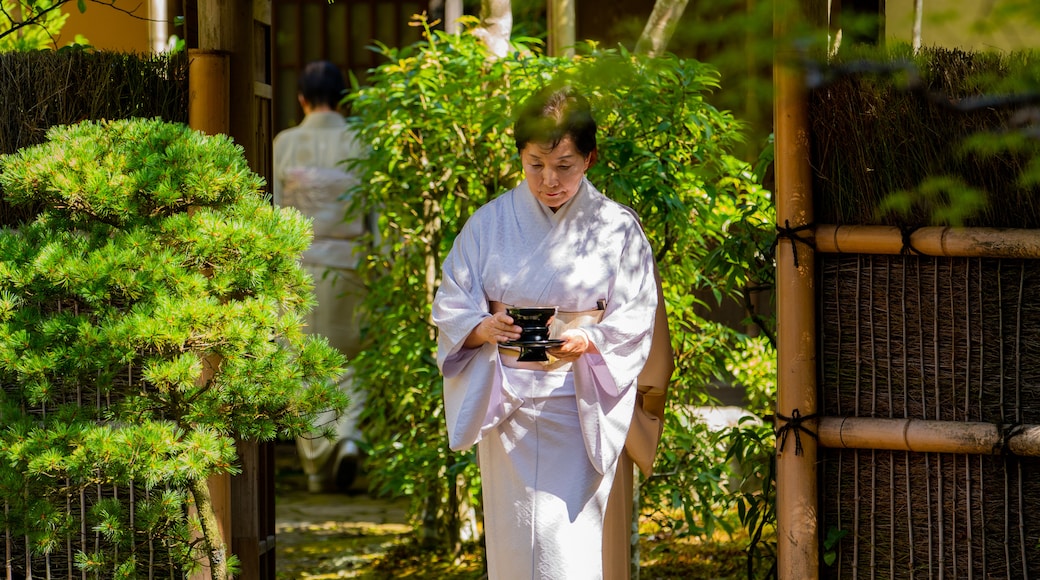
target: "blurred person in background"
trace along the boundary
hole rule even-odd
[[[338,108],[347,91],[344,75],[336,65],[326,60],[308,63],[298,79],[298,100],[305,115],[301,123],[278,134],[273,141],[273,200],[275,205],[294,207],[313,220],[314,239],[312,245],[303,255],[302,263],[314,280],[317,305],[307,319],[308,331],[325,337],[350,360],[362,348],[356,310],[366,290],[356,270],[358,255],[355,251],[359,237],[366,233],[371,222],[363,217],[346,221],[345,214],[349,201],[344,196],[357,182],[357,177],[347,171],[344,161],[364,155],[364,149],[346,123]],[[360,414],[365,398],[364,392],[353,383],[349,370],[339,385],[350,397],[351,405],[339,420],[330,412],[319,417],[315,424],[316,432],[296,439],[298,451],[310,492],[347,491],[353,485],[359,468]],[[317,432],[334,421],[337,438],[332,442]]]

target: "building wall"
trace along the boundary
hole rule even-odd
[[[68,2],[62,8],[69,16],[63,29],[59,46],[73,41],[77,33],[85,36],[91,45],[99,49],[126,52],[144,53],[150,51],[149,40],[149,2],[138,0],[115,0],[112,6],[94,2],[87,2],[85,11],[81,13],[77,8],[77,2]]]

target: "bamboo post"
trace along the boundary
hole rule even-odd
[[[776,258],[778,389],[777,398],[776,502],[778,566],[779,579],[815,580],[819,573],[816,443],[805,431],[815,431],[816,395],[816,357],[814,275],[814,255],[810,244],[813,218],[806,91],[803,77],[790,53],[780,51],[774,68],[775,100],[775,159],[778,241]],[[778,36],[782,36],[793,14],[783,13],[777,16]]]
[[[900,418],[823,417],[819,421],[819,444],[826,447],[857,449],[878,449],[900,451],[983,455],[1007,452],[1022,456],[1040,457],[1040,425],[1010,425],[1000,426],[992,423],[928,420]]]
[[[230,128],[230,55],[225,51],[217,50],[189,49],[189,126],[211,135],[228,133]]]
[[[233,34],[230,13],[233,7],[211,0],[199,3],[199,48],[189,50],[189,126],[211,135],[220,134],[230,134],[232,124],[230,111],[231,93],[231,52],[227,49],[233,45]],[[211,477],[204,485],[195,486],[193,493],[198,501],[210,502],[209,506],[197,505],[200,519],[209,524],[207,532],[211,536],[216,532],[223,540],[225,553],[231,546],[231,494],[230,475],[224,474]],[[221,570],[210,570],[208,566],[204,566],[192,576],[192,580],[206,580],[220,576]],[[208,522],[204,521],[204,508],[212,508],[216,521]],[[216,364],[212,360],[207,362],[210,366],[198,380],[203,381],[207,380]]]
[[[558,56],[573,57],[576,40],[576,13],[575,0],[557,0],[549,2],[548,9],[548,22],[549,28],[548,51],[551,56]]]
[[[905,232],[894,226],[832,225],[821,225],[816,227],[816,248],[818,252],[831,253],[860,253],[878,255],[893,255],[905,253],[947,257],[977,257],[1023,259],[1040,259],[1040,230],[1003,228],[984,228],[924,227]]]

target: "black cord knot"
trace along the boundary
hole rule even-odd
[[[1000,434],[1000,438],[994,446],[994,452],[998,452],[1003,456],[1014,455],[1010,448],[1010,443],[1013,438],[1023,433],[1026,427],[1020,422],[1016,422],[1009,424],[1003,424],[999,425]]]
[[[804,237],[799,234],[805,231],[812,231],[816,226],[811,223],[792,228],[789,223],[789,220],[785,220],[783,226],[778,224],[776,227],[777,235],[771,247],[771,253],[774,253],[777,246],[783,238],[790,240],[791,244],[795,268],[799,267],[797,248],[797,243],[801,243],[815,251],[815,246],[814,239],[810,237]]]
[[[786,423],[776,430],[776,437],[779,442],[778,448],[781,453],[784,448],[788,434],[793,431],[795,440],[795,456],[802,455],[803,448],[801,440],[801,432],[806,433],[818,442],[818,435],[814,432],[803,425],[804,422],[818,418],[818,414],[814,413],[803,417],[800,412],[797,408],[792,411],[791,418],[778,413],[776,417]]]
[[[900,225],[899,228],[901,235],[902,243],[902,247],[899,254],[905,256],[914,255],[925,255],[925,254],[913,246],[911,240],[913,233],[919,229],[919,226]]]

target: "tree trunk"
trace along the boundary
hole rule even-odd
[[[508,54],[512,23],[511,0],[481,0],[481,26],[473,31],[496,57],[502,57]]]
[[[915,55],[919,53],[921,47],[922,39],[923,4],[923,0],[915,0],[914,5],[914,20],[912,32],[912,50]]]
[[[679,21],[688,3],[688,0],[656,0],[654,7],[635,49],[637,53],[647,54],[651,56],[658,56],[664,52]]]
[[[227,550],[219,528],[207,481],[203,480],[192,479],[189,483],[190,490],[193,496],[202,531],[204,547],[210,566],[212,580],[231,580],[227,566]]]

